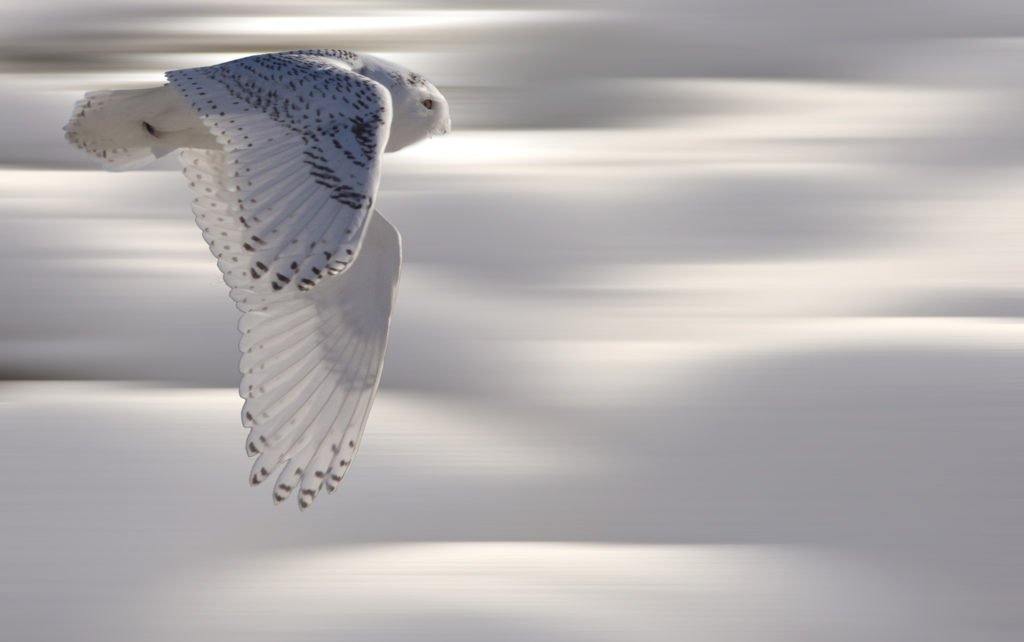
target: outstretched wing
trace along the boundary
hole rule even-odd
[[[388,90],[348,68],[347,61],[302,52],[253,57],[219,66],[170,72],[171,83],[190,103],[219,142],[221,150],[182,150],[181,157],[194,198],[193,212],[241,311],[243,424],[250,429],[246,452],[257,457],[250,480],[259,484],[284,464],[273,491],[277,502],[299,489],[299,507],[308,507],[324,484],[333,491],[354,456],[379,379],[400,263],[400,241],[395,229],[371,209],[379,180],[379,158],[386,144],[391,110]]]
[[[225,152],[217,166],[193,156],[184,168],[196,198],[197,220],[234,294],[240,306],[259,305],[277,290],[308,290],[326,276],[343,272],[357,257],[379,183],[380,159],[387,142],[391,118],[391,99],[387,88],[353,70],[351,60],[308,51],[254,56],[214,66],[168,72],[167,78],[205,124]]]
[[[380,378],[401,261],[400,234],[376,211],[371,217],[360,259],[342,274],[326,279],[310,292],[288,292],[277,301],[245,313],[240,323],[242,356],[243,423],[251,430],[245,447],[250,455],[258,454],[249,481],[258,485],[284,463],[272,493],[277,503],[298,489],[298,503],[303,510],[313,501],[324,485],[332,492],[341,481],[356,452]]]

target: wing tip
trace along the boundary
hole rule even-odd
[[[292,489],[291,487],[285,484],[278,484],[275,488],[272,494],[272,498],[275,505],[285,500],[290,496]]]
[[[319,489],[307,488],[302,488],[298,496],[298,504],[300,512],[307,510],[313,503],[316,498]]]

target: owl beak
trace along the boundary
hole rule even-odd
[[[444,135],[448,134],[451,130],[451,119],[449,116],[444,122],[434,133],[438,135]]]
[[[451,116],[446,114],[444,120],[437,123],[430,131],[430,137],[441,136],[448,134],[451,130]]]

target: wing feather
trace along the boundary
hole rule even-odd
[[[309,289],[327,275],[343,272],[358,254],[379,181],[379,157],[386,146],[391,120],[390,94],[384,86],[357,73],[348,60],[312,52],[294,52],[250,57],[215,66],[168,72],[170,83],[198,114],[226,153],[221,164],[192,159],[185,172],[205,214],[197,217],[214,254],[232,261],[231,278],[239,280],[251,277],[248,293],[235,300],[244,305],[260,305],[270,292],[285,289]],[[228,207],[238,213],[237,222],[218,215]],[[240,234],[231,234],[223,225],[238,223],[244,228]],[[291,92],[278,92],[281,86],[292,86]]]
[[[282,311],[283,326],[278,324],[273,304],[266,310],[245,313],[241,326],[252,325],[259,332],[268,336],[254,347],[263,347],[244,356],[243,362],[254,371],[243,378],[242,393],[247,396],[243,409],[243,423],[251,429],[245,450],[258,455],[249,480],[257,485],[281,468],[273,489],[274,501],[281,501],[299,489],[298,500],[301,509],[309,506],[325,485],[330,490],[336,488],[351,461],[363,431],[372,399],[379,383],[400,264],[400,240],[397,233],[383,217],[374,212],[362,256],[346,272],[326,279],[309,292],[299,293],[300,301],[286,301]],[[258,320],[245,322],[253,314]]]
[[[256,457],[249,481],[257,485],[281,469],[272,491],[276,502],[298,490],[299,507],[307,508],[323,487],[336,488],[358,445],[380,377],[401,260],[400,238],[396,230],[372,208],[379,179],[379,157],[386,145],[391,105],[386,89],[357,73],[358,59],[348,54],[331,59],[329,52],[298,52],[254,57],[217,66],[168,73],[171,83],[191,104],[223,149],[181,151],[185,175],[194,194],[193,212],[242,314],[240,323],[242,422],[250,431],[245,450]],[[273,88],[294,83],[287,97]]]

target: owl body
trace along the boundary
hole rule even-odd
[[[322,76],[323,93],[301,82],[301,77],[318,68],[325,70],[335,67],[339,72],[351,72],[384,88],[380,95],[390,102],[391,116],[385,152],[393,152],[433,135],[442,135],[450,131],[451,122],[448,104],[439,90],[421,75],[379,57],[334,49],[312,49],[252,56],[212,66],[168,72],[170,83],[157,87],[132,90],[103,90],[89,93],[76,105],[73,116],[65,129],[68,141],[95,156],[110,170],[137,169],[177,149],[218,149],[219,145],[196,113],[207,99],[196,102],[186,96],[174,78],[187,74],[201,73],[215,75],[245,94],[242,109],[254,103],[272,111],[274,101],[288,101],[288,111],[296,120],[310,117],[342,121],[350,116],[354,104],[345,104],[335,113],[328,112],[331,102],[359,101],[356,92],[367,90],[360,83],[348,81],[343,73]],[[279,119],[285,113],[277,109]]]
[[[242,424],[249,429],[244,451],[255,459],[249,481],[255,486],[280,470],[272,492],[276,502],[296,493],[300,509],[308,507],[324,487],[333,492],[353,461],[380,379],[401,261],[401,240],[397,231],[374,207],[380,176],[380,156],[450,129],[448,104],[435,86],[419,75],[383,59],[342,50],[305,50],[253,56],[216,65],[167,72],[167,85],[137,90],[90,92],[78,103],[66,128],[66,139],[99,158],[109,170],[133,169],[177,149],[191,190],[195,218],[240,311]]]

